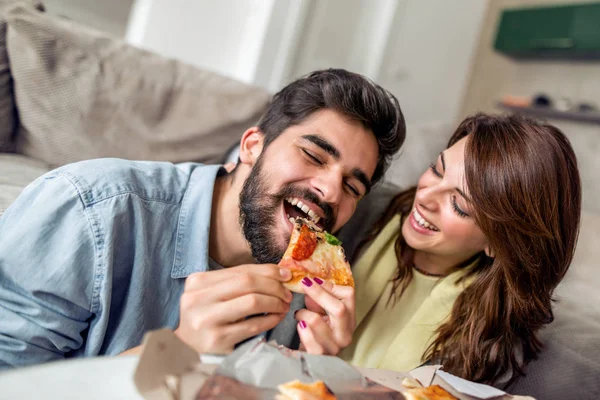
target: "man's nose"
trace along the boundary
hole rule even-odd
[[[331,205],[337,205],[340,201],[343,188],[343,177],[338,173],[334,171],[328,171],[321,174],[313,179],[313,186],[320,195],[321,199]]]

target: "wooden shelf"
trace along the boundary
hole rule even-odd
[[[498,102],[497,106],[503,109],[516,113],[550,119],[554,119],[567,120],[585,123],[600,124],[600,112],[592,112],[562,111],[550,108],[542,107],[525,107],[505,105],[505,104]]]

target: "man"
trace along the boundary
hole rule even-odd
[[[282,285],[291,275],[276,266],[287,245],[292,227],[287,214],[304,215],[334,233],[351,217],[358,202],[382,176],[392,155],[399,149],[405,138],[405,124],[396,98],[362,76],[342,70],[318,71],[296,81],[279,92],[257,126],[249,128],[241,137],[239,163],[231,174],[219,166],[100,159],[68,165],[46,174],[28,186],[0,220],[0,359],[3,367],[30,364],[68,357],[118,354],[139,344],[146,331],[167,326],[198,352],[227,353],[242,341],[275,328],[289,312],[292,295]],[[351,288],[309,283],[306,288],[308,308],[289,316],[296,319],[302,348],[315,353],[334,354],[349,343],[354,326],[354,293]],[[309,209],[299,210],[290,200],[299,199]]]

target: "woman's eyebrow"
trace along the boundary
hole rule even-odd
[[[440,155],[443,171],[445,172],[446,167],[445,162],[444,152],[441,152]]]
[[[466,195],[464,191],[457,187],[455,188],[457,191],[466,201],[471,202],[471,201],[470,197]]]
[[[465,192],[461,189],[457,187],[455,188],[457,191],[466,201],[471,202],[471,200],[469,196],[467,196]],[[445,162],[444,152],[441,152],[440,155],[443,171],[445,172],[446,167]]]

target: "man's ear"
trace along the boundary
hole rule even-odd
[[[239,158],[242,164],[246,164],[250,166],[253,166],[262,152],[263,148],[264,139],[264,135],[256,126],[250,128],[244,132],[240,141],[240,149]]]

